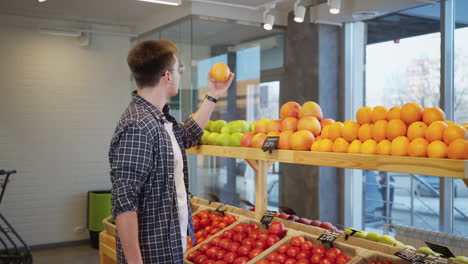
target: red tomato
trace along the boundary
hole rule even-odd
[[[240,257],[236,259],[233,263],[234,264],[246,264],[249,260],[249,258],[247,257]]]
[[[256,240],[253,245],[254,248],[259,248],[263,249],[267,248],[266,242],[263,240]]]
[[[194,263],[197,264],[203,264],[203,262],[204,262],[209,259],[208,258],[206,255],[201,255],[197,256],[194,260]]]
[[[237,252],[239,255],[240,256],[248,256],[248,255],[252,248],[250,248],[252,247],[247,245],[243,245],[238,248]]]
[[[261,231],[260,233],[259,231],[258,238],[259,239],[265,241],[266,241],[269,235],[269,232],[265,231]]]
[[[235,234],[235,231],[231,230],[226,230],[222,233],[222,237],[232,239],[232,238]]]
[[[247,237],[247,234],[245,233],[236,233],[233,237],[232,239],[233,241],[242,242],[243,239]]]
[[[249,258],[247,257],[240,257],[236,259],[233,263],[234,264],[246,264],[249,260]]]
[[[327,258],[325,258],[321,260],[319,264],[335,264],[335,261],[333,259]]]
[[[227,250],[231,252],[237,252],[238,248],[242,245],[238,242],[231,242],[230,246]]]
[[[298,261],[297,260],[296,264],[310,264],[309,260],[307,259],[302,259]]]
[[[204,228],[208,226],[212,223],[211,219],[207,218],[202,218],[200,221],[200,226]]]
[[[201,227],[200,224],[200,219],[197,217],[196,219],[194,216],[193,220],[194,230],[195,232],[199,231]]]
[[[287,255],[292,258],[295,258],[300,251],[301,250],[297,247],[293,246],[294,247],[290,247],[287,251]]]
[[[205,264],[215,264],[216,261],[211,259],[207,260],[204,262],[202,263]]]
[[[220,222],[219,222],[218,226],[221,230],[222,229],[226,228],[229,224],[223,221],[222,221]]]
[[[254,240],[257,240],[259,235],[260,231],[256,230],[254,231],[253,231],[247,236],[250,238]]]
[[[289,258],[284,254],[280,253],[276,258],[276,262],[277,261],[281,263],[282,263],[286,262]]]
[[[258,264],[271,264],[271,262],[267,260],[263,259],[264,260],[261,260],[255,263]]]
[[[319,264],[320,262],[324,257],[322,254],[318,253],[314,253],[311,258],[310,260],[312,264]]]
[[[210,248],[206,251],[206,254],[209,258],[214,259],[215,259],[217,253],[220,249],[219,247],[215,246]]]
[[[336,260],[336,264],[346,264],[351,258],[349,256],[345,255],[342,255],[338,256]],[[386,261],[385,264],[392,264],[391,262],[387,263]]]
[[[291,258],[292,259],[288,259],[284,264],[296,264],[297,261],[296,260]]]
[[[238,256],[236,252],[230,252],[226,254],[225,255],[223,260],[227,262],[228,263],[233,263],[234,261]]]
[[[205,218],[209,217],[209,212],[207,210],[203,210],[201,211],[196,215],[201,218]]]
[[[219,243],[219,247],[221,247],[223,249],[227,250],[230,246],[232,242],[232,240],[228,238],[223,238]]]
[[[258,226],[254,224],[250,224],[246,227],[251,230],[250,231],[249,233],[253,231],[257,231],[259,230],[259,226]]]
[[[326,257],[331,259],[336,260],[337,257],[342,254],[342,251],[340,249],[336,248],[332,248],[328,250],[325,255],[326,255]]]
[[[263,249],[259,248],[256,248],[251,251],[250,252],[248,255],[249,258],[252,259],[256,257],[258,255],[263,252]]]
[[[204,254],[205,254],[208,249],[211,248],[210,244],[204,243],[206,244],[202,244],[199,248],[199,251]]]
[[[214,227],[210,232],[211,235],[213,235],[219,232],[220,230],[221,232],[221,228],[217,227]]]
[[[238,223],[240,224],[235,225],[233,229],[235,231],[238,233],[244,233],[246,231],[247,225],[243,223]]]
[[[272,261],[276,260],[276,257],[280,254],[276,252],[272,252],[274,253],[271,253],[267,256],[267,260]]]
[[[317,253],[323,255],[321,256],[325,256],[327,250],[326,249],[323,245],[319,245],[315,247],[314,247],[312,251],[312,254],[316,254]]]
[[[225,261],[223,260],[219,260],[214,263],[216,264],[229,264]]]
[[[287,251],[291,246],[290,244],[283,244],[285,245],[280,245],[282,246],[278,247],[277,252],[280,253],[285,254]]]
[[[219,250],[218,250],[215,256],[215,259],[219,260],[223,260],[225,255],[227,252],[225,250],[221,249]]]
[[[304,251],[309,251],[311,252],[314,247],[313,243],[310,241],[304,241],[301,245],[301,250]]]
[[[306,259],[308,260],[310,259],[311,255],[310,251],[300,251],[296,256],[296,260]]]
[[[255,241],[254,239],[250,238],[246,238],[242,240],[242,245],[246,245],[252,247]]]
[[[220,242],[222,238],[220,237],[216,237],[212,239],[210,243],[211,244],[214,246],[219,246],[219,242]]]
[[[291,244],[293,246],[297,247],[301,247],[302,243],[306,241],[305,240],[304,237],[296,237],[292,239]]]
[[[200,254],[201,256],[201,252],[197,250],[195,251],[193,251],[186,256],[187,260],[193,262],[197,256],[198,257]]]
[[[270,247],[276,243],[280,240],[278,236],[274,235],[269,235],[266,241],[267,248],[268,247]]]
[[[270,264],[282,264],[278,261],[271,261]]]
[[[276,235],[281,238],[282,237],[285,235],[286,231],[286,230],[283,224],[279,222],[274,222],[270,225],[269,230],[269,232],[272,234]]]

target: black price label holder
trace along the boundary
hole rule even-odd
[[[225,214],[227,210],[228,209],[222,210],[220,209],[226,205],[227,204],[222,203],[224,204],[222,204],[215,209],[215,213],[216,212],[222,215],[223,216],[225,216]]]
[[[274,150],[277,149],[277,145],[279,140],[279,136],[268,136],[270,137],[266,137],[266,138],[263,145],[261,149],[265,152],[268,150],[271,155],[273,149]]]
[[[273,219],[276,214],[276,212],[274,211],[270,211],[268,209],[262,217],[260,221],[266,228],[269,228],[269,225]]]
[[[283,212],[290,215],[297,215],[295,211],[292,209],[288,207],[280,206],[279,207],[281,210]]]
[[[425,241],[425,244],[435,252],[442,254],[444,257],[448,258],[452,257],[454,258],[455,256],[447,247],[440,245]]]
[[[422,262],[424,264],[447,264],[451,261],[448,259],[439,257],[431,255],[427,255]]]
[[[412,263],[419,263],[419,264],[423,263],[427,256],[427,254],[413,250],[414,249],[405,248],[394,254],[397,256]]]
[[[329,243],[330,247],[334,248],[333,243],[341,234],[341,233],[334,232],[329,230],[327,230],[321,234],[317,239],[318,240],[319,240],[323,243]]]
[[[352,228],[349,228],[350,231],[351,229],[351,233],[349,234],[345,234],[345,240],[348,240],[350,236],[352,236],[356,233],[360,231]]]

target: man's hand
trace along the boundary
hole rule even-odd
[[[212,77],[210,72],[208,72],[208,90],[207,94],[217,99],[225,95],[234,78],[235,74],[231,72],[229,78],[224,82],[220,82],[214,81]]]

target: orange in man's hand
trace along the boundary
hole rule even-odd
[[[224,82],[228,80],[230,75],[230,71],[229,67],[225,64],[221,62],[218,62],[213,65],[210,72],[211,72],[211,75],[214,80],[220,82]]]

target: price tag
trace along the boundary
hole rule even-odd
[[[294,210],[288,207],[286,207],[280,206],[279,208],[285,213],[291,215],[297,215]]]
[[[452,257],[456,257],[455,256],[447,247],[440,245],[428,242],[425,242],[427,246],[433,250],[433,251],[441,254],[445,256],[444,257],[448,258]]]
[[[279,137],[277,136],[269,136],[271,137],[266,137],[266,138],[262,147],[262,149],[264,152],[268,151],[271,153],[273,152],[271,151],[277,149],[277,145],[279,140]]]
[[[266,226],[268,228],[276,213],[275,211],[271,211],[267,210],[261,219],[260,222]]]
[[[331,243],[337,239],[341,234],[341,233],[334,232],[329,230],[328,230],[324,232],[318,237],[318,241],[319,240],[323,242],[327,242]]]
[[[427,255],[425,259],[423,260],[423,264],[448,264],[450,261],[451,260],[447,259],[431,255]]]
[[[215,211],[223,216],[225,215],[226,210],[221,210],[221,207],[225,206],[225,204],[222,204],[216,208]]]
[[[246,200],[241,200],[241,202],[242,202],[246,205],[251,207],[255,207],[255,205],[250,202]]]
[[[413,263],[423,263],[424,259],[426,258],[427,254],[413,250],[408,248],[405,248],[400,251],[394,254],[397,256],[405,260],[409,261]]]

